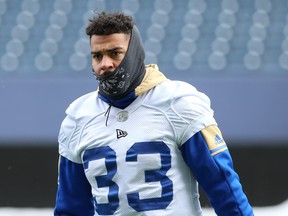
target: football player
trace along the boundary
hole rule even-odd
[[[173,81],[166,78],[164,74],[160,72],[157,65],[144,65],[145,55],[139,32],[131,17],[119,12],[114,13],[100,12],[91,19],[86,30],[90,40],[93,73],[99,83],[97,91],[89,93],[75,100],[66,111],[67,116],[62,123],[59,135],[59,171],[58,188],[54,215],[77,215],[81,216],[104,215],[132,216],[133,215],[198,216],[202,214],[199,198],[198,183],[203,188],[217,215],[224,216],[253,215],[253,211],[243,190],[238,175],[234,170],[232,160],[225,142],[214,118],[209,98],[190,84],[180,81]]]

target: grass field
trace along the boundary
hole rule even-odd
[[[49,216],[53,215],[53,209],[49,208],[42,208],[44,209],[38,208],[40,209],[34,208],[0,208],[0,216],[20,216],[18,215],[25,216]],[[255,207],[253,208],[254,210],[255,216],[273,216],[271,215],[280,216],[287,216],[288,214],[288,200],[276,206],[259,207]],[[216,216],[216,215],[213,210],[213,209],[204,208],[203,211],[203,216]]]

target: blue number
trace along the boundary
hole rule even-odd
[[[84,166],[85,169],[88,169],[90,160],[91,161],[100,159],[105,158],[105,164],[107,171],[107,175],[96,176],[95,178],[97,183],[98,188],[105,187],[109,187],[109,191],[108,196],[109,203],[102,204],[98,203],[97,202],[95,197],[94,196],[94,201],[97,213],[100,215],[111,215],[115,212],[119,205],[119,201],[118,194],[119,189],[118,185],[114,182],[112,180],[113,176],[116,174],[117,170],[116,158],[116,154],[113,149],[112,150],[109,146],[106,146],[102,147],[86,150],[83,156]]]
[[[128,162],[136,162],[138,154],[160,154],[161,165],[160,169],[150,170],[145,170],[145,182],[160,182],[162,189],[161,197],[158,197],[146,199],[139,199],[139,193],[135,193],[127,194],[127,197],[129,205],[138,212],[151,210],[166,209],[173,199],[173,182],[166,176],[167,172],[171,167],[171,157],[170,150],[164,142],[137,142],[127,151],[126,160]],[[116,155],[115,151],[108,146],[105,146],[92,149],[86,150],[83,156],[84,166],[85,170],[89,168],[89,162],[100,159],[105,159],[105,163],[107,175],[95,176],[98,188],[109,187],[108,199],[109,203],[97,203],[95,196],[94,201],[97,213],[100,215],[113,215],[119,206],[119,196],[118,198],[119,189],[118,185],[112,180],[117,171]]]
[[[170,150],[164,142],[138,142],[133,145],[127,152],[126,161],[137,161],[137,154],[152,154],[159,153],[161,160],[161,168],[157,170],[145,170],[145,182],[151,182],[160,181],[162,188],[162,196],[158,198],[140,199],[139,197],[139,193],[135,193],[127,194],[129,205],[137,211],[146,211],[150,210],[165,209],[170,203],[173,199],[173,184],[171,180],[166,176],[167,171],[171,168],[171,159]]]

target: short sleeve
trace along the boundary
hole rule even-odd
[[[77,153],[77,148],[76,148],[78,141],[80,132],[78,127],[77,126],[76,122],[71,116],[67,115],[63,122],[62,122],[58,138],[59,148],[59,154],[76,163],[81,163],[81,159],[79,155]]]
[[[217,124],[214,118],[214,112],[211,107],[210,99],[205,94],[200,92],[194,87],[185,83],[178,87],[171,105],[173,111],[176,115],[172,116],[172,120],[177,136],[177,141],[180,145],[184,143],[191,137],[196,133],[207,127],[211,125],[217,125]]]

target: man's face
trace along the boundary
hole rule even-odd
[[[127,51],[129,43],[129,35],[121,33],[114,33],[116,34],[106,35],[93,35],[91,38],[90,45],[91,49],[92,61],[92,66],[97,76],[106,75],[107,75],[112,72],[116,69],[123,59]]]

